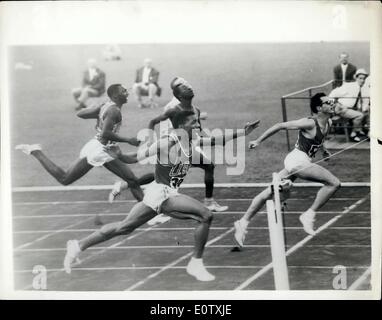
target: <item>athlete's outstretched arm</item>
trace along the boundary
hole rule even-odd
[[[201,145],[199,146],[208,145],[212,146],[217,145],[224,145],[229,141],[235,139],[239,138],[237,137],[245,136],[251,133],[254,129],[258,127],[260,120],[255,120],[257,121],[250,122],[245,125],[244,129],[238,129],[231,133],[222,135],[206,137],[202,137],[201,136],[197,143]]]
[[[171,115],[172,111],[170,108],[169,110],[167,110],[150,121],[148,127],[149,129],[154,130],[156,124],[157,124],[168,119]]]
[[[100,135],[101,135],[102,138],[116,142],[123,142],[128,143],[134,146],[138,146],[140,145],[140,141],[135,137],[130,138],[122,136],[112,131],[115,124],[119,122],[119,113],[116,109],[112,109],[107,112],[107,113],[104,120],[104,124]]]
[[[281,130],[289,129],[290,130],[294,130],[303,129],[308,130],[314,128],[315,124],[314,120],[313,119],[303,118],[304,119],[295,120],[287,122],[278,123],[274,125],[267,130],[257,139],[249,143],[249,148],[253,148],[257,147],[260,143],[276,133]]]
[[[97,119],[99,115],[100,110],[102,106],[103,105],[99,105],[99,106],[92,107],[90,108],[86,108],[80,111],[76,114],[77,116],[83,119]]]

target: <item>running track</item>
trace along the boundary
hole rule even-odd
[[[93,221],[95,214],[100,214],[104,223],[122,220],[134,203],[129,192],[112,205],[106,202],[108,191],[103,190],[47,191],[23,191],[13,192],[13,213],[14,277],[16,290],[32,290],[33,266],[42,265],[48,270],[47,290],[70,291],[175,290],[274,290],[273,275],[266,214],[263,210],[251,222],[245,248],[241,251],[230,251],[235,245],[233,239],[233,222],[243,214],[252,199],[261,189],[253,187],[216,188],[215,197],[219,203],[229,205],[229,212],[215,213],[204,258],[205,265],[216,277],[215,281],[206,283],[198,282],[184,271],[192,250],[194,221],[171,220],[151,227],[146,224],[127,237],[119,237],[89,249],[81,255],[81,264],[73,268],[71,275],[62,272],[62,264],[67,240],[84,237],[97,228]],[[370,232],[370,187],[342,187],[318,214],[316,224],[320,232],[313,237],[307,235],[302,229],[297,216],[308,207],[314,198],[317,187],[295,187],[286,207],[285,228],[290,285],[292,290],[333,290],[334,266],[346,266],[348,289],[370,290],[371,237]],[[181,191],[202,200],[204,188],[190,188]]]

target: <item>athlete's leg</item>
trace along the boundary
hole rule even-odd
[[[40,150],[31,151],[31,155],[35,157],[41,164],[47,172],[51,175],[60,183],[64,185],[68,185],[74,182],[86,174],[89,170],[94,167],[88,163],[86,158],[76,160],[67,171],[64,170],[58,166],[52,161]]]
[[[242,219],[248,221],[248,223],[259,210],[263,207],[267,200],[271,199],[272,195],[271,187],[267,187],[253,199],[251,204],[244,215]],[[285,168],[279,172],[280,179],[281,178],[282,179],[288,176],[288,172]]]
[[[128,166],[118,159],[116,159],[112,161],[104,164],[105,168],[112,172],[128,183],[128,185],[133,195],[138,201],[142,201],[144,195],[137,178]]]
[[[235,239],[240,246],[243,246],[247,230],[248,225],[255,214],[265,205],[266,201],[272,199],[272,192],[271,187],[268,187],[265,189],[257,195],[256,195],[246,212],[240,220],[235,221],[234,225],[235,229],[235,233],[234,235]],[[279,176],[282,180],[288,176],[288,172],[285,168],[279,172]],[[288,177],[290,179],[294,181],[295,177]]]
[[[110,223],[103,226],[101,228],[90,235],[78,241],[81,251],[87,250],[87,248],[108,240],[114,237],[122,235],[128,235],[136,229],[151,219],[156,216],[156,212],[151,208],[147,206],[141,201],[134,206],[123,221]]]
[[[340,182],[338,178],[334,176],[331,172],[317,164],[313,164],[307,168],[296,173],[295,175],[300,178],[309,181],[320,182],[324,184],[324,186],[320,188],[312,205],[310,208],[311,210],[316,211],[321,208],[340,187]]]
[[[202,152],[199,153],[200,161],[199,163],[193,163],[192,166],[204,170],[205,195],[205,199],[204,204],[209,210],[214,211],[220,212],[228,210],[228,206],[221,206],[213,199],[214,181],[214,172],[215,166]]]
[[[165,214],[178,219],[192,219],[197,221],[198,225],[195,230],[195,244],[193,257],[197,258],[201,258],[203,254],[204,248],[208,238],[209,230],[212,220],[212,213],[201,203],[195,199],[188,196],[181,194],[183,195],[179,195],[171,197],[164,202],[161,207],[161,211]]]
[[[195,220],[199,223],[195,230],[194,236],[195,238],[195,243],[193,255],[187,266],[186,271],[200,281],[211,281],[216,278],[206,270],[203,263],[202,257],[206,243],[208,238],[209,230],[212,220],[212,213],[198,201],[185,195],[179,195],[168,198],[162,205],[162,212],[175,218],[182,219],[191,219]]]
[[[123,190],[127,190],[129,187],[128,183],[125,181],[118,181],[114,183],[113,187],[108,196],[109,202],[113,202],[118,195],[120,195]],[[138,181],[139,185],[145,185],[151,183],[155,178],[154,173],[148,173],[138,178]]]
[[[77,260],[80,253],[88,248],[97,244],[108,240],[114,237],[122,235],[127,235],[143,224],[148,221],[156,215],[156,212],[142,202],[139,202],[133,207],[128,215],[123,221],[107,224],[102,227],[88,236],[80,240],[69,240],[67,243],[67,251],[64,260],[64,268],[67,273],[71,273],[71,264],[76,260]]]

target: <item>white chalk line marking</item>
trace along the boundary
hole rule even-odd
[[[165,271],[191,256],[194,253],[191,251],[163,267],[156,272],[151,274],[150,275],[131,286],[126,289],[125,290],[125,291],[129,291],[134,290],[144,284],[149,280],[154,278],[160,274]],[[206,247],[218,241],[225,236],[230,233],[235,229],[233,227],[231,228],[220,235],[214,238],[206,243]]]
[[[35,234],[54,233],[56,230],[24,230],[22,231],[18,231],[12,232],[15,234]],[[155,231],[190,231],[196,229],[191,227],[169,227],[167,228],[155,228],[154,232]],[[100,228],[86,228],[84,229],[64,229],[59,233],[88,232],[94,232]],[[362,230],[370,230],[370,227],[350,226],[344,226],[342,227],[329,227],[328,229],[348,230],[346,229],[355,230],[359,229]],[[248,227],[247,230],[268,230],[268,227]],[[231,227],[210,227],[210,230],[226,230]],[[302,230],[302,227],[284,227],[284,229],[289,230]],[[138,228],[134,230],[141,231],[147,231],[152,228]]]
[[[66,230],[74,227],[78,225],[86,222],[93,218],[91,217],[88,218],[69,225],[63,228],[57,230],[53,230],[49,233],[34,240],[21,245],[15,248],[14,251],[19,251],[17,250],[22,249],[36,243],[37,242],[44,240],[51,236],[62,232]]]
[[[41,215],[17,215],[12,218],[15,219],[29,219],[50,218],[55,218],[78,217],[88,217],[97,215],[102,216],[127,216],[128,213],[115,213],[109,212],[111,213],[95,213],[73,214],[49,214],[49,213]],[[227,211],[225,212],[213,212],[214,215],[223,215],[240,214],[244,214],[246,211]],[[318,214],[337,214],[342,211],[319,211]],[[352,211],[352,213],[357,214],[369,214],[371,211]],[[286,211],[285,214],[300,214],[305,211]],[[265,211],[261,211],[256,214],[259,215],[263,215],[267,213]]]
[[[50,205],[68,205],[91,204],[106,204],[111,205],[107,200],[75,200],[73,201],[42,201],[20,202],[14,202],[13,205],[18,206],[29,206]],[[216,199],[216,201],[221,202],[244,202],[252,201],[254,198],[242,198],[240,199]],[[352,201],[357,200],[362,198],[357,197],[351,198],[346,197],[342,198],[334,198],[330,200],[337,201]],[[129,203],[133,204],[138,202],[135,200],[117,200],[112,203],[117,204]],[[288,201],[305,201],[310,199],[314,199],[314,197],[309,198],[289,198]]]
[[[94,257],[105,252],[110,249],[115,248],[127,241],[136,237],[153,229],[158,225],[153,225],[155,226],[153,226],[142,231],[138,231],[138,232],[125,238],[118,242],[106,247],[100,251],[90,254],[84,258],[80,259],[80,263],[75,263],[71,266],[73,267],[79,265],[84,262],[89,260]],[[51,277],[65,270],[61,269],[56,272],[49,276],[51,276]],[[31,285],[26,286],[28,287],[23,288],[23,290],[27,290],[31,288],[33,286]],[[162,223],[157,224],[159,225],[160,224]]]
[[[347,208],[338,215],[334,217],[316,230],[314,235],[310,235],[306,237],[293,246],[286,252],[286,256],[288,256],[304,245],[305,243],[309,241],[315,236],[327,228],[334,223],[344,215],[364,202],[368,199],[370,194],[369,194],[363,198],[364,199],[359,200],[352,205]],[[255,274],[249,278],[233,290],[241,290],[245,288],[257,279],[273,268],[273,261],[266,266]]]
[[[98,246],[88,248],[87,250],[94,250],[96,251],[105,249],[112,250],[119,250],[142,249],[174,249],[193,248],[193,245],[161,245],[155,246],[145,245],[130,246],[106,247],[101,246],[97,247]],[[370,248],[372,245],[347,244],[343,245],[307,245],[304,247],[311,248]],[[19,252],[47,252],[62,251],[66,251],[66,248],[28,248],[26,249],[20,249]],[[253,248],[268,248],[271,246],[268,244],[262,244],[250,245],[246,244],[244,248],[246,249]],[[207,248],[231,248],[235,247],[234,243],[229,245],[211,245]],[[291,247],[290,245],[286,247]]]
[[[113,187],[113,185],[93,185],[75,186],[42,186],[20,187],[16,187],[12,188],[12,192],[29,192],[52,191],[68,191],[91,190],[111,190]],[[270,185],[270,183],[215,183],[213,187],[220,188],[237,188],[244,187],[242,188],[257,187],[266,187]],[[342,182],[340,186],[347,187],[370,187],[370,182]],[[323,185],[319,183],[294,183],[293,186],[296,187],[319,187]],[[195,183],[193,184],[182,184],[182,189],[197,188],[203,188],[205,187],[204,183]]]
[[[77,268],[72,271],[109,271],[130,270],[154,270],[163,268],[164,266],[132,266],[130,267],[125,266],[121,267],[93,267]],[[207,268],[212,269],[257,269],[265,267],[263,266],[239,266],[234,265],[230,266],[206,266]],[[289,266],[289,268],[304,269],[332,269],[334,266]],[[45,270],[48,272],[60,272],[65,270],[62,268],[53,268]],[[34,271],[26,269],[27,270],[15,270],[14,273],[31,273]],[[346,266],[346,268],[359,269],[364,269],[368,266]],[[186,269],[186,266],[173,266],[168,268],[172,270],[175,269]]]
[[[369,267],[358,279],[354,281],[348,289],[349,290],[356,290],[366,281],[368,277],[371,273],[371,267]]]

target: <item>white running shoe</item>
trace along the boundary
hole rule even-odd
[[[210,211],[217,212],[222,212],[228,210],[229,207],[227,206],[222,206],[217,203],[214,199],[206,199],[204,200],[204,204]]]
[[[186,269],[187,273],[195,277],[197,280],[202,281],[211,281],[215,280],[215,276],[209,273],[205,268],[202,259],[198,259],[192,258],[191,259],[188,264]]]
[[[16,150],[19,150],[23,152],[28,155],[32,154],[30,153],[37,150],[42,150],[41,145],[37,144],[20,144],[15,147]]]
[[[313,229],[315,218],[314,219],[315,215],[314,212],[310,211],[307,211],[300,215],[299,219],[303,226],[304,231],[309,234],[314,236],[315,232]]]
[[[109,194],[108,199],[109,203],[112,203],[115,199],[117,197],[122,193],[120,192],[124,189],[127,189],[127,183],[124,181],[117,181],[113,186],[112,190]]]
[[[244,245],[245,238],[248,231],[246,229],[241,223],[240,220],[238,220],[234,222],[234,226],[235,230],[234,237],[237,243],[240,247],[243,247]]]
[[[66,273],[70,274],[71,272],[71,266],[75,260],[78,263],[80,263],[78,256],[81,251],[79,244],[77,240],[69,240],[67,243],[67,251],[64,260],[64,268],[66,272]]]
[[[147,222],[148,225],[152,226],[163,223],[171,219],[170,217],[163,214],[159,214]]]

